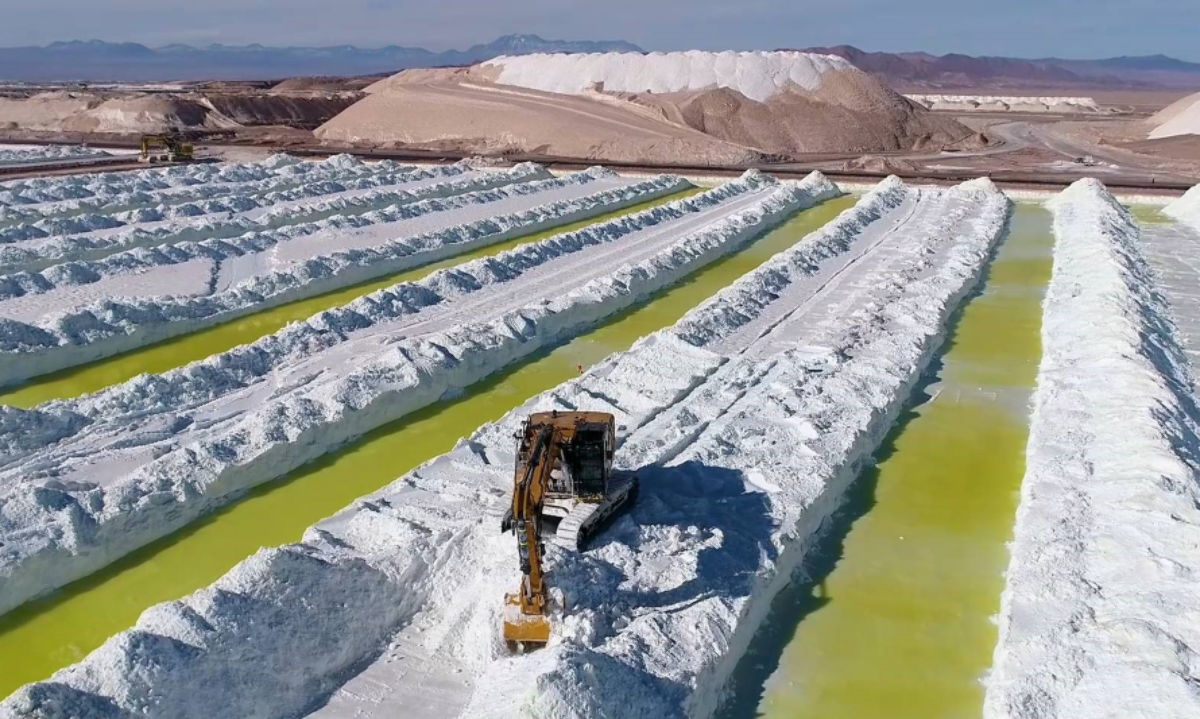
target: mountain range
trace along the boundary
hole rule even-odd
[[[921,52],[895,53],[865,51],[849,45],[804,48],[805,51],[839,55],[862,69],[879,75],[893,87],[903,90],[961,90],[984,87],[994,89],[1012,88],[1077,89],[1181,89],[1200,88],[1200,63],[1191,63],[1162,55],[1117,57],[1094,60],[1076,60],[1057,58],[1026,59],[950,54],[938,56]]]
[[[138,43],[113,43],[95,40],[58,42],[45,46],[0,48],[0,80],[31,82],[75,81],[96,82],[129,82],[187,80],[265,80],[314,75],[368,75],[390,73],[406,68],[468,65],[496,57],[543,52],[577,52],[643,51],[636,45],[623,41],[580,41],[548,40],[533,34],[515,34],[464,49],[436,52],[421,48],[397,46],[367,49],[349,45],[318,47],[269,47],[257,44],[238,46],[215,44],[202,47],[176,44],[153,48]],[[1032,89],[1173,89],[1200,88],[1200,64],[1160,55],[1081,60],[1055,58],[1027,59],[949,54],[868,52],[849,45],[803,49],[839,55],[901,90]]]
[[[624,41],[578,41],[548,40],[532,34],[506,35],[492,42],[461,50],[435,52],[420,48],[394,46],[366,49],[348,45],[321,47],[268,47],[258,44],[234,46],[216,44],[200,47],[178,44],[154,48],[135,43],[111,43],[97,40],[58,42],[45,46],[0,48],[0,80],[28,82],[77,81],[132,82],[186,80],[258,80],[310,75],[366,75],[393,72],[404,68],[467,65],[499,56],[545,52],[585,52],[640,51],[640,47]]]

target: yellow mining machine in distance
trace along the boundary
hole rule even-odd
[[[164,134],[162,135],[142,135],[141,140],[141,148],[140,161],[149,163],[172,162],[187,162],[193,160],[194,150],[193,144],[185,141],[177,135]]]

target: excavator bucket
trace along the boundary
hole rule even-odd
[[[549,640],[551,627],[547,616],[538,614],[526,614],[522,613],[519,593],[505,594],[505,604],[503,612],[503,631],[504,639],[511,644],[534,645],[545,645]]]

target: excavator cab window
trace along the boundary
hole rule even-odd
[[[579,495],[604,495],[607,489],[605,432],[602,428],[581,430],[577,433],[574,440],[565,453],[570,474],[574,484],[574,492]]]

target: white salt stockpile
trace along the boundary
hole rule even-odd
[[[942,110],[961,110],[1047,112],[1066,113],[1089,112],[1100,112],[1101,108],[1093,97],[1054,96],[1003,96],[981,95],[917,94],[905,95],[911,100],[929,109]]]
[[[1189,225],[1200,233],[1200,185],[1196,185],[1189,190],[1181,197],[1165,207],[1163,211],[1167,215],[1179,221]]]
[[[484,64],[501,67],[498,83],[563,94],[583,94],[599,83],[606,92],[644,92],[665,93],[712,88],[731,88],[754,100],[765,101],[792,83],[810,92],[820,86],[822,75],[831,70],[854,70],[853,66],[841,57],[797,52],[688,52],[650,53],[539,54],[515,57],[502,56]]]
[[[1153,128],[1149,134],[1149,139],[1155,139],[1192,134],[1200,134],[1200,93],[1195,93],[1176,102],[1152,116],[1149,121]]]

